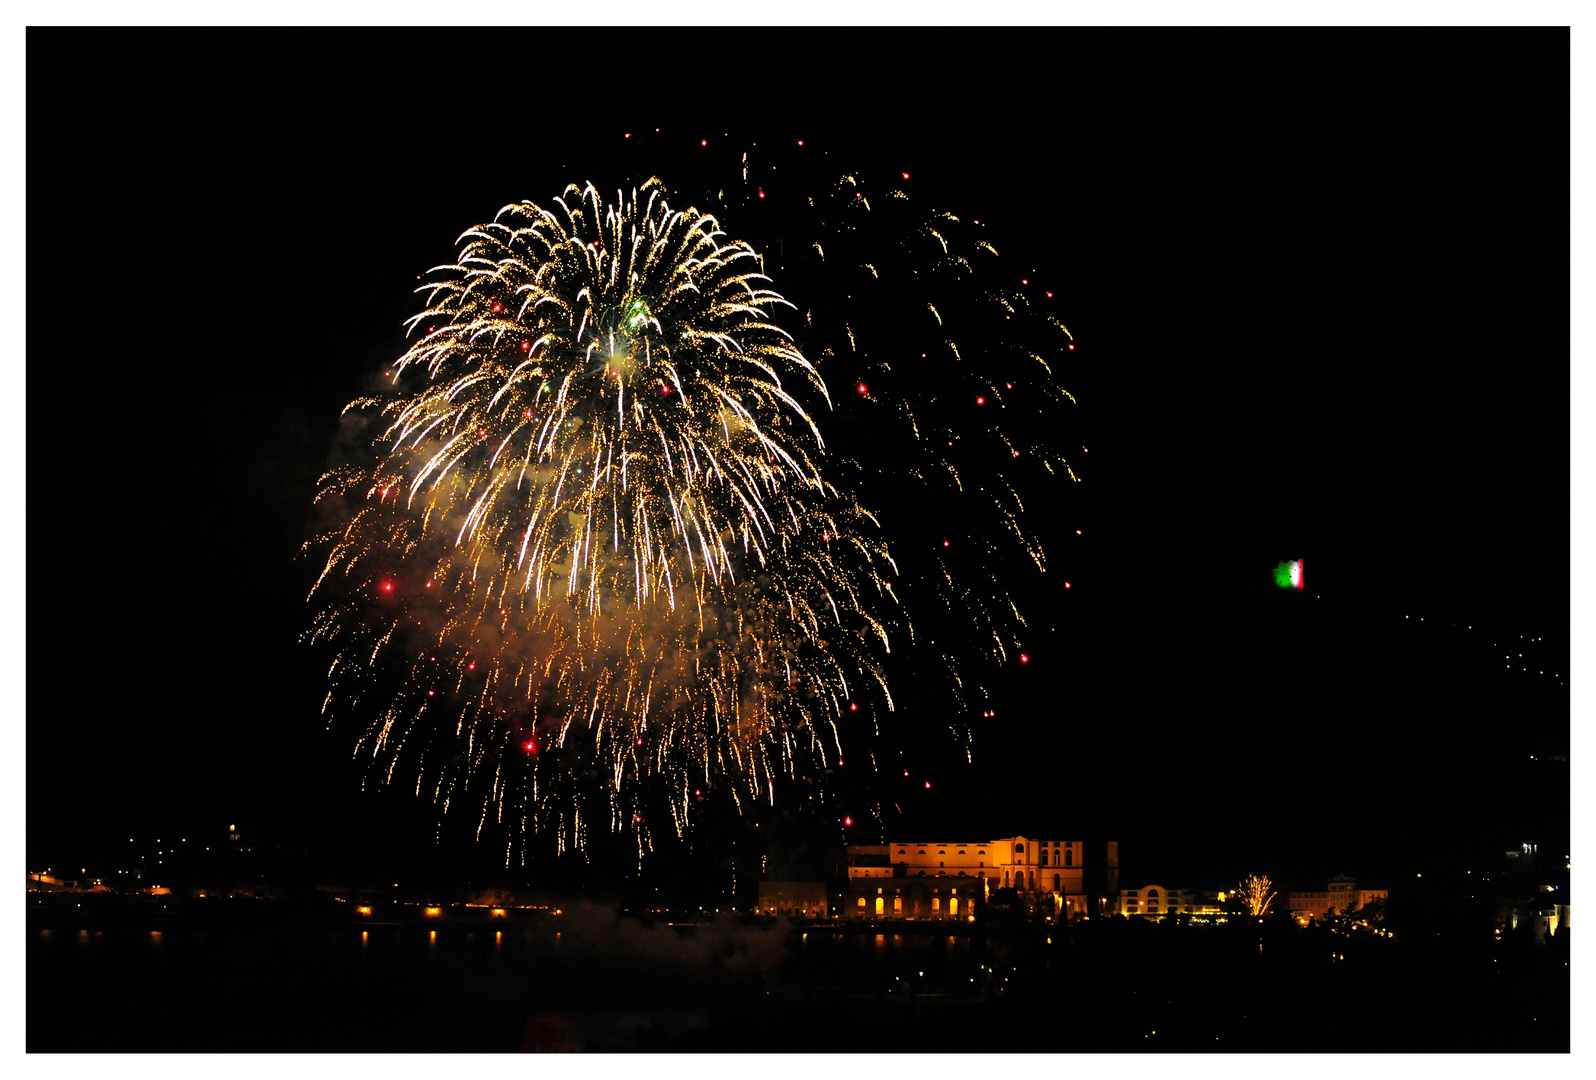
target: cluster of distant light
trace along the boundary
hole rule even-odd
[[[1536,667],[1529,663],[1512,663],[1516,660],[1521,661],[1525,659],[1523,652],[1513,651],[1524,646],[1511,644],[1514,639],[1509,638],[1505,643],[1496,641],[1490,642],[1494,648],[1506,648],[1511,650],[1501,655],[1505,661],[1504,668],[1508,670],[1514,670],[1541,675],[1547,675],[1546,669]],[[1544,638],[1540,636],[1533,637],[1521,634],[1515,640],[1535,644],[1543,642]],[[1404,614],[1404,619],[1424,622],[1426,617]],[[1560,673],[1552,672],[1552,676],[1561,686],[1563,679]],[[1476,628],[1471,624],[1462,624],[1463,630],[1471,632]],[[1455,628],[1460,624],[1449,621],[1448,625]]]

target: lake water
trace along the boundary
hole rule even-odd
[[[1548,952],[1491,955],[1394,947],[1391,942],[1249,928],[1166,928],[1117,920],[1064,932],[1042,928],[994,937],[947,935],[923,925],[900,933],[840,933],[804,927],[744,925],[736,919],[692,927],[647,925],[594,909],[528,924],[354,924],[310,916],[249,921],[30,925],[27,942],[27,1050],[260,1052],[765,1051],[991,1052],[993,1031],[1009,1032],[1001,1049],[1029,1052],[1206,1051],[1567,1050],[1568,970]]]

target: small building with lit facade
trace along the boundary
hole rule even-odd
[[[1158,916],[1174,914],[1210,915],[1221,914],[1223,909],[1219,904],[1190,889],[1170,889],[1155,884],[1135,889],[1120,890],[1114,914]]]
[[[819,919],[828,917],[830,913],[826,884],[820,881],[769,881],[758,883],[758,913],[768,915],[780,915]]]
[[[1357,889],[1356,878],[1339,874],[1327,881],[1327,888],[1322,891],[1291,891],[1286,894],[1286,908],[1300,921],[1325,918],[1332,914],[1343,914],[1387,897],[1389,891],[1381,889]]]
[[[1570,906],[1567,902],[1568,898],[1561,886],[1540,885],[1535,898],[1505,906],[1505,914],[1510,927],[1516,930],[1525,925],[1532,928],[1536,943],[1545,945],[1549,936],[1553,936],[1569,928]]]
[[[962,919],[973,917],[975,900],[985,900],[998,890],[1013,887],[1027,906],[1049,908],[1056,917],[1087,913],[1088,904],[1084,888],[1083,841],[1048,840],[1017,836],[990,841],[930,842],[900,842],[877,845],[849,845],[848,850],[849,894],[843,905],[845,915],[859,918]],[[1117,846],[1110,844],[1116,868],[1111,872],[1117,876]]]

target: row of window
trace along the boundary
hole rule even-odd
[[[1012,885],[1016,888],[1027,888],[1026,872],[1016,871],[1013,876]],[[1053,874],[1053,891],[1057,893],[1062,892],[1061,874]],[[1032,870],[1029,874],[1029,889],[1036,889],[1035,874]],[[1009,873],[1005,871],[1003,877],[1003,883],[1005,887],[1011,884]]]
[[[948,910],[951,915],[958,915],[960,908],[960,897],[950,897]],[[879,895],[875,901],[874,910],[877,915],[884,914],[885,908],[885,898]],[[933,897],[931,901],[931,912],[935,915],[940,915],[942,909],[940,897]],[[893,902],[893,914],[901,914],[903,910],[903,901],[901,897],[894,897]],[[866,898],[860,896],[857,901],[857,907],[862,910],[866,909]]]
[[[1073,867],[1073,851],[1066,848],[1061,860],[1055,857],[1054,865]],[[1041,853],[1040,866],[1049,866],[1048,854],[1045,850]],[[984,860],[978,861],[978,866],[984,867]],[[938,862],[940,866],[945,866],[945,861]],[[966,852],[960,851],[956,853],[962,856]],[[939,852],[938,855],[945,855],[945,852]],[[899,855],[906,854],[900,850]],[[919,854],[926,854],[922,850]],[[978,854],[984,855],[984,851]]]
[[[1062,855],[1060,854],[1061,842],[1052,842],[1052,852],[1055,864],[1069,866],[1073,864],[1073,845],[1062,845]],[[1049,851],[1047,843],[1043,841],[1040,852],[1040,865],[1048,865],[1048,857]],[[1016,843],[1014,849],[1015,854],[1023,858],[1026,853],[1026,844]],[[947,853],[947,849],[938,849],[937,854],[944,857]],[[927,849],[917,849],[917,855],[927,855]],[[904,855],[908,854],[908,849],[898,849],[897,854]],[[955,854],[966,855],[966,850],[958,849]],[[976,853],[981,856],[986,855],[983,848]]]

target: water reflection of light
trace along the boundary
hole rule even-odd
[[[158,930],[152,930],[150,933],[152,944],[160,944],[162,941],[162,932]]]
[[[495,950],[499,949],[502,945],[502,931],[495,931]]]
[[[369,944],[369,931],[363,931],[361,933],[361,940],[363,948]]]
[[[437,941],[437,930],[433,930],[429,932],[429,944],[435,946]]]

